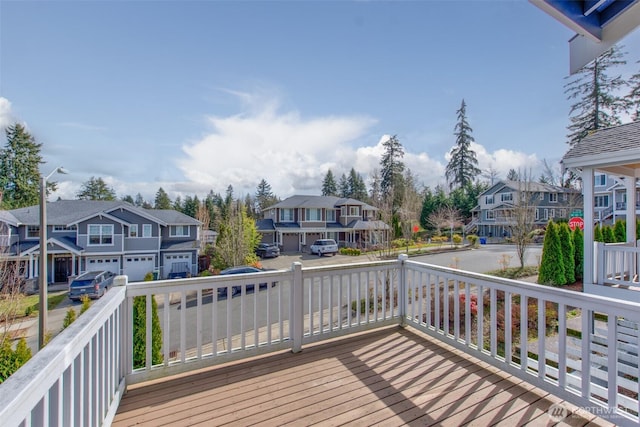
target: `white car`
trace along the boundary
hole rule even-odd
[[[330,254],[335,255],[338,251],[338,246],[334,239],[319,239],[312,244],[310,248],[311,254],[317,254],[318,256],[322,256],[326,254]]]

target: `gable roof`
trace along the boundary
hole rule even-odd
[[[522,183],[518,181],[504,180],[500,180],[488,189],[483,192],[479,196],[495,194],[506,188],[513,190],[518,191],[521,185],[526,185],[528,191],[534,192],[551,193],[558,193],[579,192],[578,190],[549,184],[530,181]]]
[[[79,222],[97,215],[106,215],[120,208],[125,209],[146,218],[151,218],[160,223],[183,225],[196,225],[201,222],[178,211],[158,211],[139,208],[127,202],[121,201],[66,200],[60,200],[53,202],[47,202],[47,223],[53,225],[67,225]],[[5,221],[14,225],[39,225],[39,205],[6,211],[0,211],[0,221]]]
[[[631,163],[640,163],[640,121],[630,123],[603,129],[594,132],[587,136],[567,151],[562,160],[564,167],[571,168],[589,167],[600,168],[604,168],[615,165],[627,165]]]
[[[355,199],[349,198],[342,198],[334,196],[299,195],[295,195],[286,199],[264,209],[265,210],[273,208],[319,208],[332,209],[346,205],[358,205],[368,210],[378,210],[377,208]]]

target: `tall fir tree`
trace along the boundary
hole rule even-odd
[[[168,210],[172,208],[170,199],[168,195],[164,189],[161,186],[156,193],[154,203],[154,209],[159,209]]]
[[[273,193],[271,185],[263,178],[258,185],[256,191],[255,197],[255,201],[257,206],[258,213],[264,209],[278,202],[278,197]]]
[[[115,191],[110,187],[106,183],[101,177],[96,178],[92,176],[87,182],[83,183],[80,190],[76,195],[77,199],[82,200],[98,200],[111,201],[116,199]]]
[[[326,174],[323,180],[322,185],[322,196],[337,196],[338,192],[337,184],[334,177],[333,173],[330,168]]]
[[[578,71],[565,86],[565,91],[568,100],[576,100],[570,109],[570,123],[568,127],[568,143],[572,147],[594,130],[621,124],[620,114],[626,111],[628,105],[620,92],[627,84],[620,74],[612,76],[614,67],[626,64],[621,47],[614,46]]]
[[[625,221],[621,220],[617,220],[614,225],[613,230],[614,238],[615,242],[619,243],[623,243],[626,242],[626,225]]]
[[[356,172],[354,168],[352,168],[347,179],[349,187],[349,197],[361,201],[367,201],[368,196],[366,186],[362,177],[359,173]]]
[[[593,237],[594,242],[604,242],[604,239],[601,225],[598,225],[594,227],[594,239]]]
[[[582,280],[583,276],[584,268],[584,238],[582,230],[578,227],[576,227],[572,234],[572,236],[574,247],[574,252],[575,262],[574,260],[575,270],[574,274],[576,280]]]
[[[399,141],[395,134],[382,143],[384,150],[380,163],[381,168],[380,173],[380,188],[383,199],[393,192],[392,189],[397,193],[399,189],[397,187],[401,184],[405,166],[402,160],[404,156],[404,149],[402,145]]]
[[[5,209],[14,209],[39,204],[40,175],[39,168],[43,161],[40,153],[42,145],[36,142],[34,137],[27,131],[23,125],[15,123],[5,129],[7,143],[0,153],[0,208]],[[54,182],[47,182],[47,191],[54,191],[56,187]]]
[[[572,237],[571,239],[571,231],[567,223],[559,223],[557,226],[559,239],[562,253],[562,257],[565,275],[565,284],[573,284],[575,281],[575,250]]]
[[[348,180],[345,174],[342,174],[339,181],[338,186],[338,195],[339,197],[343,197],[345,198],[350,197],[350,189]]]
[[[451,158],[446,168],[445,175],[451,189],[458,188],[462,188],[472,183],[481,172],[478,167],[478,163],[475,152],[471,148],[471,144],[474,140],[472,133],[472,129],[467,121],[466,112],[466,104],[463,98],[459,111],[457,110],[457,121],[454,132],[456,139],[456,144],[450,152]]]

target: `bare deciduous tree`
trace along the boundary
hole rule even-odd
[[[436,228],[436,234],[441,235],[442,228],[449,228],[451,242],[453,245],[453,229],[463,225],[462,217],[459,211],[453,207],[448,205],[444,205],[439,208],[429,216],[427,220],[429,224]]]
[[[517,254],[521,268],[523,268],[525,258],[526,250],[532,239],[532,231],[536,228],[535,223],[536,199],[538,196],[532,187],[532,180],[531,171],[522,173],[517,172],[521,178],[518,182],[517,194],[514,195],[512,208],[504,211],[509,228],[511,232],[511,237],[516,247]]]

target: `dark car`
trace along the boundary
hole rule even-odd
[[[100,298],[113,285],[113,281],[115,274],[109,271],[92,271],[83,274],[75,278],[71,283],[69,287],[69,298],[72,300],[79,300],[85,295],[91,298]]]
[[[231,267],[221,271],[219,275],[230,275],[251,273],[255,273],[264,272],[265,270],[250,266],[238,266],[234,267]],[[234,296],[241,293],[241,286],[232,286],[232,296]],[[222,296],[226,296],[227,292],[227,288],[218,288],[218,295]],[[253,291],[255,288],[255,284],[246,284],[246,291]],[[267,282],[258,284],[260,288],[267,288]],[[275,287],[275,282],[271,285]]]
[[[280,250],[277,244],[264,243],[260,243],[256,249],[256,255],[262,258],[274,258],[280,256]]]
[[[191,277],[190,267],[188,262],[178,262],[173,264],[170,272],[168,275],[168,279],[186,278]]]

